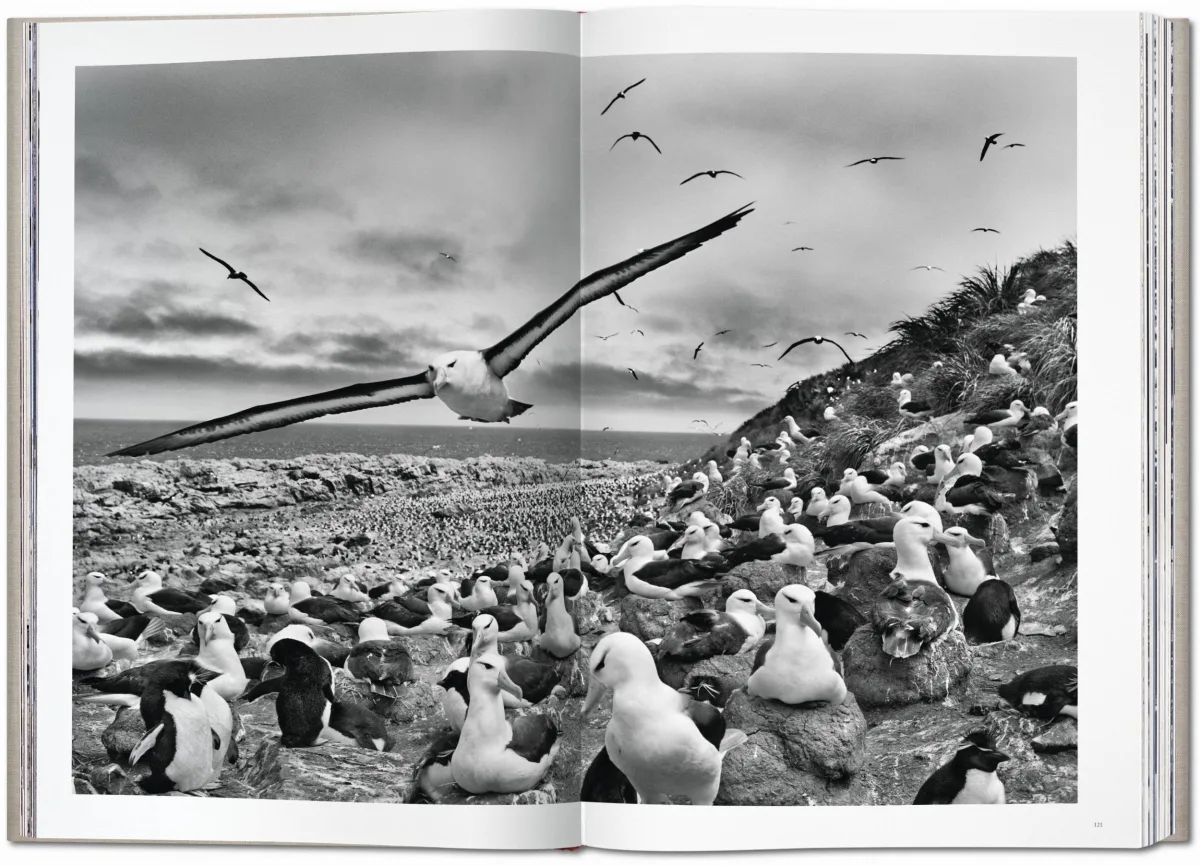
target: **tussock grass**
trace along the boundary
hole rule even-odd
[[[897,414],[898,391],[888,387],[893,371],[914,374],[913,399],[929,402],[938,414],[999,408],[1018,398],[1031,408],[1042,405],[1055,414],[1077,395],[1076,327],[1077,251],[1072,239],[1055,248],[1036,251],[1010,267],[989,265],[962,279],[957,287],[919,316],[910,316],[891,325],[892,340],[873,355],[860,361],[854,368],[846,365],[793,384],[775,405],[768,406],[735,430],[727,443],[718,443],[703,457],[727,466],[726,450],[744,436],[757,445],[774,440],[785,415],[792,415],[801,427],[815,427],[826,435],[826,442],[809,446],[792,460],[798,476],[823,477],[833,463],[839,463],[838,471],[861,460],[863,452],[851,444],[876,427],[908,426]],[[996,353],[1026,352],[1032,368],[1020,378],[998,379],[987,375],[988,362]],[[1016,308],[1028,288],[1045,297],[1028,315],[1019,315]],[[823,410],[836,405],[841,421],[831,425],[822,420]]]

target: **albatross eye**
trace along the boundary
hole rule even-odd
[[[457,361],[452,361],[454,362],[450,362],[447,366],[448,368],[452,368],[456,366]]]

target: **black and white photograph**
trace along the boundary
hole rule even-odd
[[[75,83],[72,771],[75,794],[471,805],[572,803],[840,806],[1075,803],[1078,799],[1077,61],[1068,57],[731,53],[580,57],[528,51],[427,52],[78,68]]]

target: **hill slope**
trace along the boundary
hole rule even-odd
[[[1076,334],[1077,250],[1069,240],[1054,249],[1038,251],[1007,268],[985,266],[921,315],[894,322],[888,330],[896,336],[885,346],[853,367],[848,364],[797,383],[774,405],[761,410],[686,470],[712,459],[721,464],[743,436],[756,447],[774,440],[786,415],[791,415],[802,428],[817,428],[824,437],[791,461],[802,481],[839,475],[845,466],[856,466],[872,448],[913,423],[898,415],[897,390],[889,386],[894,372],[913,374],[912,399],[929,403],[937,416],[955,412],[1004,407],[1019,398],[1031,409],[1042,405],[1055,415],[1076,396],[1077,376]],[[998,378],[987,376],[988,364],[993,355],[1026,352],[1032,367],[1025,376]],[[1044,297],[1024,316],[1017,308],[1028,289]],[[823,421],[823,412],[832,405],[841,420],[831,423]]]

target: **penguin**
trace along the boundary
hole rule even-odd
[[[990,643],[1013,639],[1018,632],[1021,617],[1014,591],[1010,585],[1000,579],[992,578],[980,585],[968,602],[962,614],[962,624],[965,635],[970,643]]]
[[[414,769],[410,794],[406,799],[406,803],[436,803],[456,786],[450,764],[460,737],[459,728],[449,731],[440,733],[429,746],[421,760]]]
[[[998,695],[1024,714],[1043,720],[1050,720],[1062,715],[1078,719],[1078,671],[1075,665],[1053,665],[1031,670],[1021,674],[1008,683],[998,687]]]
[[[998,750],[993,736],[985,730],[979,730],[966,735],[952,760],[938,769],[922,784],[912,805],[1002,805],[1006,802],[1004,785],[996,771],[1000,763],[1009,760],[1008,756]]]
[[[583,780],[580,793],[580,802],[626,803],[637,804],[637,792],[626,775],[616,767],[608,753],[607,746],[603,745],[588,767]]]
[[[311,647],[301,641],[290,638],[278,641],[271,649],[271,658],[286,669],[279,683],[262,684],[246,696],[247,701],[259,697],[274,688],[278,690],[276,702],[277,717],[281,732],[281,745],[290,748],[304,748],[327,742],[335,742],[380,751],[389,751],[394,743],[380,718],[362,706],[334,700],[332,666]]]
[[[101,634],[96,628],[98,619],[94,613],[77,610],[73,616],[72,647],[72,669],[78,671],[91,671],[98,670],[108,665],[114,659],[110,646],[102,640]]]
[[[147,732],[129,756],[132,767],[144,760],[151,773],[138,781],[139,786],[148,793],[156,794],[174,791],[188,792],[203,788],[215,780],[216,753],[222,748],[221,735],[214,727],[207,707],[216,705],[211,699],[207,702],[200,696],[213,673],[189,661],[173,660],[155,670],[139,701],[139,709]],[[223,715],[217,722],[223,724]]]

